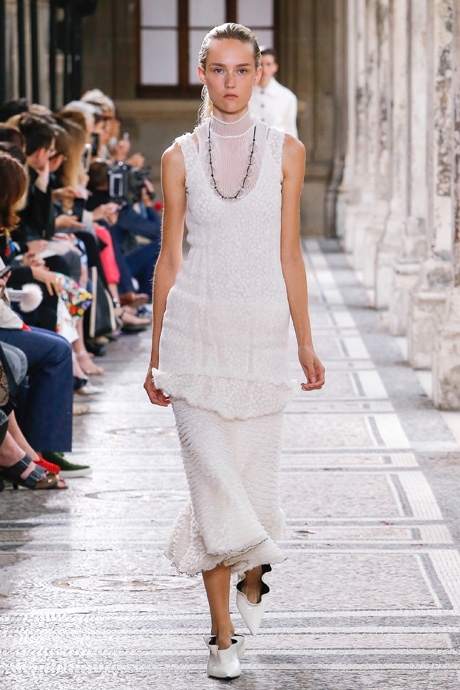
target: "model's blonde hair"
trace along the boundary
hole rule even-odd
[[[212,29],[204,38],[198,56],[198,63],[202,70],[205,71],[207,58],[210,44],[212,40],[235,39],[245,43],[250,43],[253,47],[256,70],[261,64],[261,54],[259,45],[255,34],[248,28],[240,24],[232,23],[225,23]],[[209,96],[207,87],[203,85],[202,92],[202,100],[198,115],[198,123],[202,122],[207,117],[209,117],[212,111],[212,102]]]

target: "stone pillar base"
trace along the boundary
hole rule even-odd
[[[384,232],[386,220],[388,212],[388,203],[383,200],[379,200],[376,204],[371,220],[365,232],[364,245],[363,270],[363,280],[365,287],[375,290],[376,267],[376,263],[378,247]]]
[[[436,333],[443,319],[447,295],[447,291],[439,291],[422,290],[412,293],[409,304],[410,316],[407,332],[408,338],[408,357],[410,365],[417,369],[431,369]]]
[[[395,261],[401,256],[401,240],[405,231],[405,224],[402,218],[395,216],[390,216],[387,221],[384,233],[377,249],[376,257],[375,276],[375,305],[377,309],[387,309],[389,305],[394,266]]]
[[[414,287],[419,277],[420,267],[420,263],[405,263],[397,261],[393,266],[393,277],[389,299],[389,328],[391,335],[400,336],[406,335],[407,331],[409,312],[409,302],[410,294]]]
[[[370,218],[368,213],[362,209],[355,213],[355,219],[353,237],[352,260],[353,267],[357,270],[363,270],[364,265],[365,245],[366,233],[367,233],[371,218]]]
[[[460,410],[460,287],[450,290],[447,298],[444,323],[435,337],[435,344],[433,358],[433,398],[435,406],[440,409],[449,410]]]
[[[421,264],[419,278],[409,300],[408,341],[409,362],[414,368],[431,369],[435,340],[435,336],[444,320],[445,305],[448,293],[451,288],[453,278],[451,262],[436,257],[432,257]]]
[[[344,206],[344,215],[343,219],[344,233],[344,249],[347,254],[353,254],[355,242],[355,232],[357,209],[357,205],[346,203]]]

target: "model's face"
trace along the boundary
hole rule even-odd
[[[253,46],[249,43],[240,41],[236,39],[213,39],[209,47],[205,71],[198,67],[198,74],[201,82],[207,86],[209,95],[213,104],[214,112],[224,120],[238,119],[247,109],[252,93],[253,85],[259,82],[262,72],[261,68],[256,70]]]

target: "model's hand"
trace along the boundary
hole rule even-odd
[[[170,399],[164,394],[162,390],[157,389],[153,381],[151,367],[149,367],[146,378],[144,384],[144,388],[146,391],[152,404],[166,407],[166,406],[170,405]]]
[[[299,347],[298,353],[301,366],[306,377],[306,382],[301,384],[302,390],[307,391],[321,389],[325,382],[325,370],[321,362],[314,351],[312,347],[302,346],[304,347]]]

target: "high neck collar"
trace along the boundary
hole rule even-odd
[[[241,118],[233,122],[225,122],[219,119],[212,114],[210,120],[210,125],[212,132],[218,136],[225,137],[238,137],[247,133],[254,125],[254,121],[249,109]]]

